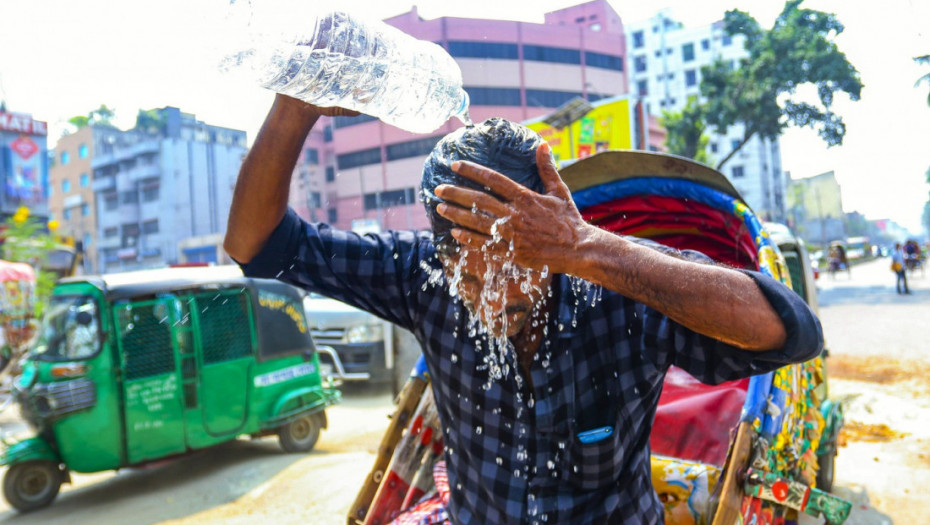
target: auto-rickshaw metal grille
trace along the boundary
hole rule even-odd
[[[251,355],[252,345],[248,306],[248,296],[237,290],[210,294],[198,295],[197,302],[200,319],[200,334],[203,351],[203,363],[208,364],[243,358]]]
[[[127,380],[143,378],[172,372],[175,368],[174,352],[172,346],[170,323],[167,316],[167,309],[162,302],[141,302],[127,305],[118,311],[118,318],[120,334],[120,346],[124,361],[124,373]]]

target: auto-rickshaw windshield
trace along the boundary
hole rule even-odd
[[[95,355],[99,348],[99,327],[97,307],[93,298],[89,296],[53,296],[43,321],[41,331],[33,351],[35,356],[45,359],[83,359]]]

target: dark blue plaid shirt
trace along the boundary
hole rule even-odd
[[[566,276],[554,275],[551,301],[555,301],[545,340],[530,368],[531,382],[516,380],[519,367],[513,355],[507,357],[511,371],[504,379],[490,380],[482,359],[489,345],[468,337],[468,316],[461,302],[451,297],[429,234],[404,231],[362,236],[320,224],[307,224],[290,210],[261,253],[243,268],[251,276],[276,278],[364,309],[415,333],[424,350],[443,429],[451,491],[450,514],[454,523],[601,523],[646,524],[663,523],[663,508],[651,486],[649,436],[665,372],[674,363],[705,383],[718,383],[772,370],[787,363],[810,359],[820,352],[822,341],[819,322],[802,300],[785,286],[758,273],[749,272],[784,321],[788,335],[787,350],[758,353],[742,351],[682,327],[661,314],[607,289],[573,286]],[[607,427],[613,431],[606,439],[586,444],[577,439],[580,432]]]

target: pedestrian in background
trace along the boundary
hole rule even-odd
[[[896,243],[891,256],[892,260],[891,269],[896,275],[896,290],[898,294],[910,294],[907,283],[904,252],[900,243]],[[902,290],[902,282],[903,284],[903,293]]]

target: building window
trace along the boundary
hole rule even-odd
[[[611,55],[593,52],[585,52],[585,65],[591,67],[595,67],[618,71],[623,71],[623,56]]]
[[[722,45],[724,46],[728,46],[732,44],[732,37],[729,35],[724,35],[722,39]]]
[[[633,32],[632,37],[633,45],[634,49],[638,49],[644,47],[644,34],[642,30]]]
[[[697,85],[697,75],[695,70],[685,70],[685,82],[686,86],[691,87]]]
[[[469,96],[470,103],[475,105],[498,106],[521,106],[520,90],[516,88],[467,87],[465,89]]]
[[[70,161],[70,153],[68,152],[63,152],[60,154],[61,164],[63,165],[67,165]]]
[[[380,148],[376,147],[356,152],[338,155],[336,156],[337,165],[340,170],[353,168],[371,164],[376,164],[381,162],[381,153]]]
[[[463,41],[448,41],[448,52],[452,57],[461,58],[504,59],[509,59],[516,60],[518,57],[518,48],[517,44],[507,43],[481,42]]]
[[[157,201],[160,197],[160,183],[150,183],[148,184],[144,184],[141,189],[141,197],[143,202],[148,202]]]
[[[66,220],[70,220],[71,218],[71,208],[65,208],[63,211],[63,218]]]
[[[682,54],[684,62],[693,61],[695,57],[694,50],[694,43],[687,43],[682,46]]]
[[[79,158],[83,159],[88,157],[89,153],[89,149],[87,145],[85,144],[81,144],[78,149],[78,152]]]
[[[523,56],[524,60],[571,64],[580,64],[580,51],[575,49],[553,47],[533,45],[523,45]]]
[[[110,194],[104,196],[104,209],[107,211],[112,211],[118,209],[119,203],[118,196],[114,193]]]
[[[642,55],[634,58],[634,72],[644,72],[647,70],[646,55]]]
[[[638,80],[637,83],[637,92],[638,96],[644,97],[648,95],[648,80]]]
[[[581,93],[577,92],[556,91],[546,90],[538,90],[526,89],[527,105],[531,107],[550,107],[555,108],[577,97],[581,97]]]
[[[744,177],[744,171],[743,166],[734,166],[732,169],[731,173],[733,178],[740,178]]]
[[[702,39],[701,42],[701,46],[702,50],[706,51],[710,49],[710,40],[708,39]]]
[[[85,233],[82,240],[83,246],[85,248],[90,247],[92,244],[92,235],[88,233]]]
[[[422,139],[395,144],[387,146],[386,151],[388,161],[396,160],[420,156],[425,156],[431,153],[436,143],[440,140],[441,136],[435,136]]]
[[[118,236],[118,228],[116,227],[109,227],[104,229],[104,233],[103,234],[105,238],[110,238]]]
[[[145,234],[154,234],[159,232],[159,226],[158,219],[152,219],[142,223],[142,232]]]
[[[81,215],[85,217],[89,216],[90,214],[90,205],[86,203],[83,203],[81,207]]]
[[[717,153],[718,149],[717,143],[713,142],[711,143],[710,144],[710,149],[712,153]]]
[[[378,120],[377,118],[369,115],[362,114],[355,116],[338,116],[333,118],[333,129],[339,129],[350,126],[361,124]],[[324,142],[325,140],[325,129],[324,131]]]
[[[65,194],[71,191],[71,184],[70,180],[66,179],[62,180],[62,193]]]
[[[80,176],[80,185],[82,188],[86,188],[90,185],[90,181],[89,174],[83,172]]]
[[[382,208],[386,208],[417,203],[415,188],[406,188],[404,189],[394,190],[365,194],[363,197],[364,210],[372,210]]]
[[[594,23],[589,26],[590,30],[594,32],[600,32],[602,29],[602,25],[599,23]]]
[[[327,166],[325,170],[325,181],[328,182],[333,182],[335,179],[335,168],[332,166]]]
[[[133,204],[138,203],[138,193],[134,190],[129,190],[127,191],[121,192],[121,197],[120,199],[122,204]]]
[[[731,139],[730,144],[731,142],[731,151],[733,151],[740,147],[740,140],[738,139]]]
[[[324,142],[329,143],[327,142],[332,142],[333,138],[333,130],[332,126],[325,126],[323,130],[323,136]]]
[[[329,208],[327,212],[327,218],[329,223],[332,224],[337,222],[338,218],[338,212],[336,208]]]
[[[319,164],[319,153],[317,149],[313,148],[307,148],[305,151],[304,160],[305,164],[315,165]]]

